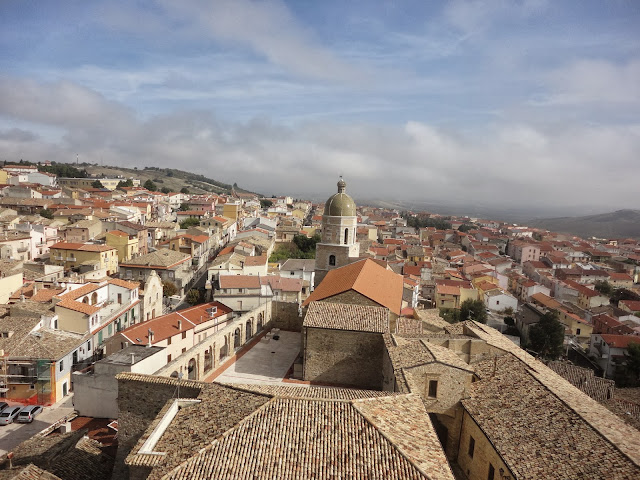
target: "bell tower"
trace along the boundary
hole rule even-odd
[[[330,197],[326,202],[322,219],[322,226],[321,241],[316,245],[315,276],[314,288],[320,283],[328,271],[349,264],[359,258],[359,244],[356,240],[357,217],[355,203],[351,197],[346,193],[346,182],[340,177],[337,193]]]

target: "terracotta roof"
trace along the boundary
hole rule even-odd
[[[176,251],[164,248],[161,248],[148,254],[133,258],[120,264],[120,267],[125,267],[129,266],[134,267],[157,268],[164,269],[173,267],[190,259],[191,255]]]
[[[220,289],[227,288],[231,289],[236,288],[241,288],[260,289],[261,281],[259,276],[247,275],[220,275],[219,280]]]
[[[140,287],[140,283],[138,282],[133,282],[120,279],[116,278],[112,278],[108,280],[108,283],[116,285],[131,290],[133,290]]]
[[[245,257],[244,264],[246,266],[263,266],[267,264],[268,258],[264,255],[260,256],[249,256]]]
[[[151,329],[153,333],[153,337],[152,344],[156,344],[182,332],[185,332],[194,328],[198,325],[232,312],[230,308],[219,302],[210,302],[151,319],[147,321],[133,325],[121,331],[120,334],[127,338],[132,345],[144,345],[148,344],[148,330]],[[216,307],[216,312],[211,318],[207,308]],[[182,322],[178,329],[178,321]]]
[[[49,249],[56,249],[80,251],[102,252],[107,251],[116,250],[115,247],[104,245],[87,244],[79,243],[75,243],[59,242],[52,245]]]
[[[261,283],[264,285],[269,284],[274,292],[278,290],[286,292],[301,292],[303,285],[303,279],[297,278],[283,277],[279,275],[260,276]]]
[[[122,237],[129,237],[129,234],[119,230],[113,230],[106,232],[109,234]]]
[[[302,305],[308,305],[313,301],[326,299],[347,291],[353,290],[372,300],[380,305],[388,308],[394,313],[399,315],[401,310],[403,287],[403,277],[383,267],[371,259],[366,259],[329,271],[321,283],[305,301]]]
[[[384,333],[388,332],[389,326],[389,313],[388,308],[348,304],[321,302],[311,302],[303,323],[303,327],[308,327],[341,330],[357,331],[379,333]]]
[[[620,300],[619,304],[620,303],[621,303],[628,307],[631,311],[640,311],[640,301],[628,300]]]
[[[640,336],[634,335],[626,335],[604,334],[600,334],[601,337],[610,347],[626,349],[630,343],[640,344]]]

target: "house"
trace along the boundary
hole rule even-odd
[[[68,226],[63,230],[61,232],[64,241],[70,243],[83,243],[94,240],[102,231],[102,225],[101,221],[96,219],[97,220],[82,220]]]
[[[136,257],[120,265],[121,270],[120,275],[122,279],[135,280],[145,282],[152,271],[156,272],[163,282],[172,282],[177,287],[180,296],[184,295],[184,291],[190,284],[194,275],[194,271],[192,264],[191,256],[182,252],[161,248],[153,252]]]
[[[633,277],[626,273],[610,272],[609,275],[608,282],[615,288],[625,288],[629,289],[629,288],[633,287],[634,282]]]
[[[116,248],[106,245],[101,245],[77,243],[59,242],[50,246],[50,262],[55,265],[63,266],[65,270],[77,270],[81,273],[88,271],[105,269],[107,275],[112,275],[118,272],[118,257]]]
[[[221,275],[218,281],[219,287],[215,289],[213,297],[238,312],[244,312],[252,310],[264,303],[272,300],[273,292],[269,283],[262,283],[260,276],[240,275]]]
[[[611,303],[608,297],[591,288],[571,280],[565,280],[565,284],[578,291],[578,306],[586,310],[603,305]]]
[[[509,308],[513,311],[516,311],[518,307],[518,300],[512,295],[498,288],[499,289],[492,289],[485,292],[483,296],[483,302],[488,309],[499,312]]]
[[[143,322],[155,318],[155,317],[163,314],[163,285],[161,279],[153,269],[142,284],[139,290],[139,295],[141,302],[141,310],[140,315]]]
[[[279,271],[282,276],[293,278],[299,278],[303,280],[303,287],[310,291],[313,287],[315,279],[315,260],[311,259],[287,259],[280,267]]]
[[[302,279],[286,277],[279,275],[268,275],[259,277],[262,284],[270,287],[274,300],[299,304],[306,298],[308,290],[305,290]]]
[[[605,378],[614,378],[620,374],[624,375],[626,368],[627,357],[626,354],[630,343],[640,344],[640,336],[634,335],[621,335],[598,333],[592,335],[589,353],[591,356],[595,357],[598,364],[603,370]]]
[[[137,235],[131,235],[119,230],[112,230],[107,232],[105,236],[106,244],[116,249],[119,263],[125,262],[138,255],[139,251],[139,244]]]

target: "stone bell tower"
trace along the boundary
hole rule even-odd
[[[355,203],[351,197],[346,193],[346,183],[341,177],[337,184],[338,192],[329,198],[325,205],[322,222],[321,242],[316,245],[315,272],[315,280],[314,289],[322,281],[328,271],[351,263],[359,258],[359,244],[356,240],[357,217]]]

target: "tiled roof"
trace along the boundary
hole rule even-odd
[[[313,301],[326,299],[350,290],[354,290],[398,315],[400,315],[403,290],[403,277],[383,267],[371,259],[366,259],[329,271],[320,284],[305,301],[302,305],[307,305]]]
[[[361,390],[348,388],[326,387],[321,387],[301,385],[271,384],[234,384],[234,387],[278,397],[317,399],[350,400],[395,395],[399,394],[387,391]]]
[[[626,335],[604,334],[600,334],[601,338],[611,347],[624,349],[627,348],[630,343],[640,344],[640,336],[634,335]]]
[[[564,478],[617,479],[639,478],[640,469],[621,452],[603,438],[586,422],[533,375],[526,366],[511,355],[498,357],[494,373],[494,360],[488,360],[477,364],[477,373],[482,379],[472,384],[469,393],[470,397],[462,400],[464,407],[483,430],[518,479]],[[579,398],[594,404],[607,413],[605,408],[576,389]],[[560,377],[553,374],[561,381],[574,388]],[[640,436],[636,430],[635,437]]]
[[[174,251],[166,248],[162,248],[155,251],[126,261],[120,264],[121,267],[131,266],[134,267],[161,268],[169,268],[177,264],[181,263],[190,259],[191,255],[186,254],[179,251]]]
[[[331,303],[325,302],[311,302],[303,323],[303,327],[308,327],[343,330],[383,333],[388,332],[389,326],[389,310],[383,307],[364,306],[360,305]]]
[[[50,249],[55,249],[79,251],[103,252],[107,251],[116,250],[115,248],[107,245],[103,245],[87,244],[77,243],[59,242],[51,246]]]
[[[260,289],[261,281],[259,276],[247,275],[221,275],[219,278],[220,289],[228,288],[230,289],[237,288],[241,288]]]
[[[139,288],[140,284],[139,282],[133,282],[120,279],[116,278],[112,278],[108,280],[108,283],[132,290]]]
[[[264,254],[263,256],[249,256],[245,257],[244,264],[244,265],[248,267],[251,266],[263,266],[267,264],[267,258]]]
[[[175,479],[210,478],[224,479],[267,478],[314,478],[319,480],[333,478],[404,479],[454,479],[419,397],[408,395],[387,400],[383,397],[349,402],[274,398],[214,441],[210,445],[163,477]]]
[[[385,341],[392,365],[395,371],[404,368],[409,368],[421,365],[437,362],[461,369],[466,371],[473,372],[473,369],[460,358],[456,353],[449,349],[429,342],[424,339],[414,339],[410,340],[392,335],[391,340],[387,337]]]
[[[278,290],[286,292],[301,292],[303,285],[303,280],[299,278],[295,278],[283,277],[279,275],[271,275],[267,276],[260,277],[260,280],[263,285],[269,284],[274,292]]]
[[[595,462],[602,462],[603,458],[612,459],[621,457],[608,457],[611,445],[623,454],[622,459],[629,459],[620,463],[632,474],[626,476],[605,476],[588,478],[636,478],[640,473],[640,433],[623,422],[606,408],[580,391],[550,369],[510,341],[496,330],[474,322],[463,322],[456,324],[491,345],[511,354],[523,363],[527,368],[526,372],[533,377],[560,401],[554,405],[563,406],[575,413],[574,419],[581,420],[600,435],[592,435],[588,437],[590,453],[567,456],[566,452],[574,449],[573,445],[561,450],[554,443],[545,446],[558,453],[564,451],[565,455],[562,464],[569,462],[571,468],[583,468],[584,458],[591,458]],[[510,404],[524,411],[523,405],[533,405],[537,400],[522,401],[527,397],[527,390],[518,379],[526,378],[521,376],[506,379],[506,384],[517,382],[514,386],[521,390],[517,395],[524,395],[511,403],[507,394],[503,403],[502,390],[498,385],[484,392],[493,397],[493,401],[501,403],[487,420],[491,422],[496,420],[496,415],[502,415],[501,409]],[[522,455],[530,460],[521,463],[522,468],[535,464],[548,463],[541,468],[550,468],[549,457],[541,454],[537,459],[530,459],[531,452],[527,448],[527,444],[523,444]],[[553,420],[548,408],[542,410],[539,417],[530,414],[524,421],[529,422],[533,420],[538,422],[544,419]],[[520,434],[535,437],[539,434],[531,422],[521,429]],[[574,420],[570,426],[558,425],[557,433],[572,430],[577,422]],[[506,426],[507,433],[502,430],[496,433],[513,439],[507,431],[514,430],[514,425]],[[554,477],[554,474],[534,476],[532,470],[532,476],[525,476],[521,478],[537,478]],[[509,441],[505,448],[512,449],[520,443]],[[489,409],[490,399],[485,399],[483,409]],[[529,447],[535,454],[535,445],[528,443]],[[564,439],[558,438],[558,445],[564,445]],[[562,478],[576,478],[576,476],[567,474]],[[545,433],[549,430],[547,426],[542,425]],[[510,368],[504,368],[501,372],[508,372]],[[495,391],[501,391],[500,395],[495,395]],[[579,446],[587,448],[581,441]]]

